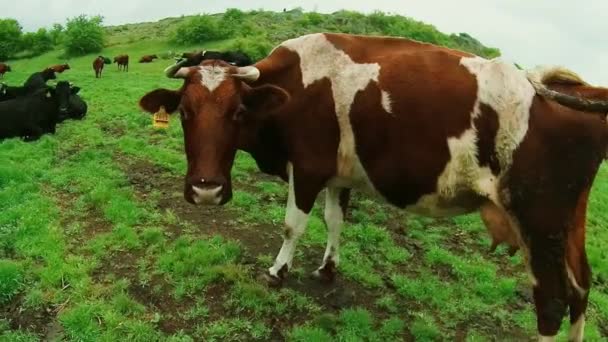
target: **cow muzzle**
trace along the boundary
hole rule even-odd
[[[187,181],[184,195],[186,200],[190,203],[197,205],[220,205],[227,202],[226,187],[222,182],[208,181],[202,178],[196,181]]]

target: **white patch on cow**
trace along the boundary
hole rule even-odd
[[[538,341],[541,342],[554,342],[556,337],[557,336],[547,336],[539,335],[539,337]]]
[[[390,96],[388,92],[384,90],[382,90],[381,93],[381,101],[383,109],[388,113],[392,113],[392,104]]]
[[[567,263],[567,260],[566,263],[567,274],[570,282],[573,287],[582,298],[586,295],[587,291],[581,287],[580,286],[577,281],[571,268]]]
[[[304,88],[319,80],[327,78],[331,81],[335,110],[340,130],[340,140],[338,150],[337,170],[338,177],[350,177],[358,159],[355,148],[355,139],[350,120],[350,110],[355,98],[356,93],[363,90],[372,82],[378,82],[381,66],[377,63],[356,63],[343,51],[336,48],[323,33],[307,35],[286,41],[280,45],[297,53],[300,58],[300,66]]]
[[[511,166],[513,153],[523,139],[528,129],[528,123],[530,108],[536,91],[526,77],[526,74],[511,64],[498,59],[487,60],[480,57],[463,57],[459,63],[467,68],[476,77],[478,86],[476,110],[480,102],[492,107],[498,114],[499,127],[496,138],[496,152],[503,174]]]
[[[227,71],[226,67],[207,65],[198,67],[199,72],[201,75],[201,82],[203,86],[207,88],[211,93],[226,79]]]
[[[283,244],[276,258],[273,266],[269,268],[269,274],[272,276],[277,277],[280,270],[286,265],[291,269],[297,241],[305,230],[307,223],[309,214],[305,213],[297,207],[295,197],[293,167],[288,163],[289,189],[288,197],[285,220],[286,229],[290,231],[285,235]]]
[[[585,316],[586,315],[582,314],[581,315],[574,324],[571,325],[569,331],[569,337],[568,341],[575,342],[582,342],[584,337],[585,320]]]

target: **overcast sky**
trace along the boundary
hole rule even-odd
[[[10,6],[3,6],[0,16],[16,18],[27,32],[57,22],[64,23],[66,18],[81,14],[102,15],[106,25],[151,21],[172,16],[222,12],[227,8],[281,10],[285,8],[301,7],[308,11],[331,12],[342,9],[355,10],[368,13],[374,10],[405,15],[434,25],[440,30],[447,33],[467,32],[487,45],[500,48],[504,57],[528,67],[544,64],[558,64],[571,68],[593,84],[608,86],[608,0],[561,1],[547,0],[370,0],[362,1],[358,0],[340,1],[336,0],[310,1],[284,0],[280,1],[260,0],[172,0],[168,1],[146,0],[19,0]]]

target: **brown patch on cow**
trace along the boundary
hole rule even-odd
[[[483,167],[485,166],[489,167],[494,175],[498,175],[500,172],[500,166],[495,149],[496,145],[496,138],[499,126],[498,114],[492,107],[483,103],[479,103],[480,113],[474,121],[474,126],[476,127],[478,140],[477,141],[478,156],[479,165]]]
[[[458,56],[451,56],[440,50],[422,55],[413,53],[405,55],[398,55],[383,62],[380,74],[381,88],[391,94],[400,94],[392,97],[392,115],[385,114],[381,102],[381,90],[376,83],[370,83],[365,90],[357,94],[351,110],[351,122],[355,135],[358,156],[375,188],[392,204],[402,207],[416,203],[421,196],[435,192],[437,179],[450,159],[450,154],[447,142],[448,137],[459,137],[463,132],[471,127],[471,116],[476,100],[477,82],[474,76],[462,70]],[[428,71],[428,66],[436,63],[446,64],[446,69],[442,75],[435,75]],[[392,64],[407,65],[402,74],[383,73],[382,68],[387,67],[394,71],[401,68]],[[439,99],[436,101],[428,101],[423,107],[419,99]],[[370,115],[370,108],[377,108],[377,115]],[[403,92],[404,82],[408,85],[407,91]],[[384,151],[380,156],[377,151]]]
[[[393,55],[398,56],[398,52],[402,52],[407,55],[409,52],[428,51],[439,51],[447,53],[454,56],[463,57],[473,57],[473,54],[445,47],[427,43],[409,39],[404,39],[400,37],[373,37],[362,35],[357,35],[334,33],[326,33],[324,37],[337,48],[343,51],[356,63],[368,63],[372,60],[385,59],[389,55]],[[362,50],[360,47],[363,43],[367,48]]]
[[[514,154],[513,162],[506,179],[506,187],[512,189],[508,210],[514,214],[519,223],[523,239],[527,242],[530,252],[530,264],[534,275],[538,281],[538,285],[534,289],[535,304],[538,315],[539,334],[550,336],[556,334],[559,329],[569,301],[569,287],[566,269],[566,249],[569,229],[576,218],[581,196],[591,185],[608,146],[608,132],[605,121],[596,116],[568,109],[553,102],[536,97],[533,101],[527,134]],[[574,246],[575,250],[580,253],[579,246]]]

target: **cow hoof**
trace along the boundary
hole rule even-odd
[[[288,272],[288,267],[286,263],[277,273],[277,275],[272,275],[269,270],[265,272],[261,277],[265,280],[269,287],[281,287],[283,282],[286,277]]]
[[[330,260],[325,265],[318,269],[313,272],[312,272],[311,276],[315,279],[317,279],[323,283],[333,283],[335,279],[336,275],[337,272],[336,267],[334,262]]]
[[[261,275],[261,277],[263,281],[265,281],[268,286],[274,288],[278,288],[282,286],[283,281],[280,277],[272,275],[267,272]]]

